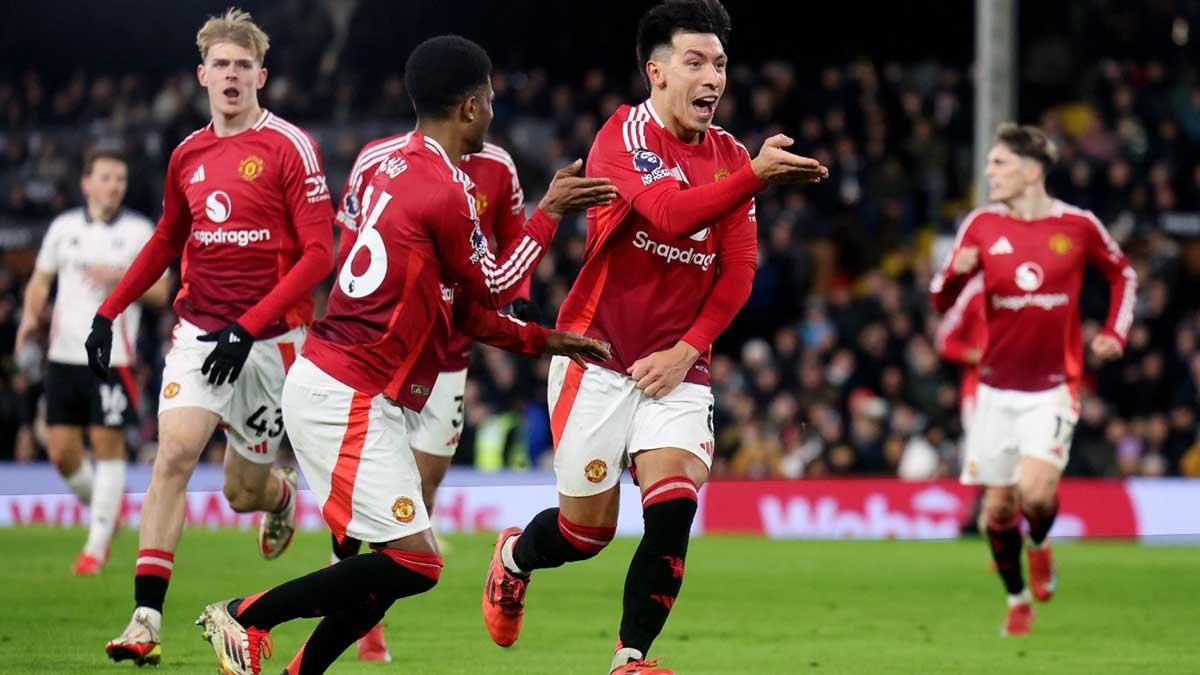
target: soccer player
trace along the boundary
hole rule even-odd
[[[208,605],[198,621],[214,648],[221,673],[259,673],[268,631],[295,618],[324,617],[285,671],[292,675],[324,672],[345,649],[378,623],[395,600],[424,592],[435,586],[443,567],[421,494],[420,481],[399,402],[429,341],[446,333],[446,292],[461,293],[489,310],[510,304],[544,253],[563,214],[611,201],[616,189],[606,180],[571,177],[579,163],[557,173],[538,209],[497,259],[480,228],[467,176],[458,168],[463,156],[478,152],[492,118],[491,62],[483,48],[458,36],[441,36],[420,44],[407,59],[405,81],[419,121],[407,144],[384,159],[363,194],[361,227],[331,293],[326,317],[315,323],[309,340],[287,378],[283,394],[285,420],[305,477],[320,502],[323,516],[338,540],[349,536],[371,544],[371,550],[255,595]],[[572,335],[562,353],[606,359],[610,353],[597,341]],[[550,336],[539,325],[523,324],[529,354]]]
[[[164,211],[153,236],[95,316],[87,343],[89,363],[101,374],[109,368],[113,319],[182,255],[182,288],[173,304],[179,320],[166,361],[159,407],[159,446],[142,512],[133,619],[123,633],[106,646],[113,660],[157,663],[160,657],[161,612],[182,527],[187,483],[206,444],[219,424],[226,426],[225,495],[236,512],[265,511],[258,537],[261,556],[271,560],[286,550],[295,528],[296,472],[272,468],[284,430],[280,399],[285,375],[303,341],[312,312],[311,289],[332,270],[332,209],[317,147],[305,131],[260,108],[257,93],[266,83],[267,36],[245,12],[234,9],[208,20],[196,35],[202,61],[197,70],[199,82],[207,90],[213,122],[187,137],[171,154],[164,189]]]
[[[987,345],[986,319],[983,296],[984,282],[982,273],[977,273],[964,286],[955,302],[942,318],[935,335],[937,351],[942,358],[961,367],[960,388],[960,412],[962,427],[965,431],[969,426],[975,407],[979,384],[979,364]]]
[[[1096,215],[1053,198],[1046,191],[1045,176],[1057,155],[1054,145],[1037,127],[1002,124],[987,158],[986,174],[993,203],[969,213],[959,228],[954,249],[944,269],[931,282],[932,303],[939,312],[949,311],[976,273],[983,273],[982,295],[987,324],[976,408],[967,432],[962,482],[985,486],[984,517],[992,554],[1008,595],[1008,612],[1003,631],[1007,635],[1028,635],[1034,615],[1030,597],[1047,602],[1055,591],[1056,578],[1047,537],[1058,511],[1057,486],[1066,463],[1079,409],[1077,390],[1083,359],[1078,301],[1085,267],[1091,265],[1102,271],[1110,286],[1110,308],[1104,328],[1089,344],[1094,355],[1102,361],[1120,358],[1133,320],[1137,288],[1135,272]],[[1020,556],[1022,541],[1018,523],[1022,513],[1028,522],[1029,590],[1024,584]]]
[[[499,534],[483,591],[482,611],[494,642],[506,647],[517,641],[531,571],[594,557],[612,540],[617,520],[619,477],[626,466],[634,470],[642,492],[645,533],[629,567],[613,673],[670,673],[645,657],[678,597],[699,485],[707,478],[714,446],[709,366],[709,348],[749,297],[757,260],[753,197],[769,183],[814,183],[828,174],[818,162],[786,153],[787,137],[773,136],[754,160],[732,136],[711,123],[726,82],[728,13],[712,0],[672,0],[650,9],[639,21],[636,50],[650,89],[650,99],[636,106],[621,106],[598,133],[588,159],[588,174],[610,177],[621,193],[610,205],[589,210],[586,252],[582,270],[561,309],[557,327],[612,343],[613,358],[587,371],[561,358],[552,362],[548,392],[560,508],[543,510],[524,529],[510,528]]]
[[[464,415],[463,405],[472,339],[456,329],[442,339],[432,340],[426,354],[419,359],[418,367],[432,368],[433,382],[409,384],[408,394],[417,399],[417,405],[405,407],[406,428],[421,480],[423,502],[430,516],[434,514],[434,497],[450,465],[461,435]],[[485,142],[483,151],[465,156],[459,166],[472,182],[477,215],[483,234],[503,249],[515,238],[524,222],[524,198],[513,159],[501,146]],[[337,260],[342,263],[354,245],[363,195],[371,177],[382,162],[392,153],[408,144],[413,133],[405,133],[370,141],[359,153],[348,177],[337,218],[342,229]],[[390,661],[381,626],[376,626],[358,642],[358,659],[368,661]],[[334,538],[332,562],[357,554],[361,543],[349,537],[339,542]],[[526,279],[517,301],[529,299],[529,283]]]
[[[90,325],[88,321],[154,230],[152,223],[141,214],[122,208],[128,180],[128,164],[119,153],[101,150],[86,157],[80,186],[86,205],[60,214],[50,225],[37,258],[34,272],[26,287],[23,311],[15,342],[17,354],[37,328],[56,275],[59,286],[52,314],[46,378],[46,408],[49,456],[73,493],[91,510],[87,540],[71,571],[78,576],[98,575],[107,559],[124,492],[126,457],[123,428],[136,423],[139,394],[132,370],[142,305],[135,301],[117,319],[116,326],[120,339],[115,342],[109,377],[100,382],[89,372],[84,344]],[[156,307],[166,304],[169,279],[164,275],[140,299]],[[94,464],[83,455],[85,428],[95,459]]]

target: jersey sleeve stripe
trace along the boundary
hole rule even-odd
[[[958,328],[969,304],[974,296],[984,291],[983,274],[979,271],[965,286],[954,304],[943,317],[936,331],[935,340],[937,348],[940,352],[951,333]]]
[[[527,248],[521,256],[516,265],[503,276],[497,279],[495,274],[488,274],[488,285],[495,292],[501,292],[521,282],[533,261],[541,251],[541,246],[535,243],[532,247]]]
[[[320,173],[319,166],[310,140],[297,128],[275,117],[267,121],[266,127],[286,136],[292,143],[301,157],[306,173],[310,175]]]
[[[526,235],[513,251],[513,255],[506,261],[504,265],[497,268],[494,255],[489,255],[484,258],[483,264],[497,273],[503,273],[512,265],[514,260],[522,253],[524,249],[535,243],[533,239]]]
[[[359,155],[351,169],[349,184],[350,190],[356,193],[361,186],[364,179],[368,172],[375,168],[394,152],[399,149],[407,146],[412,133],[409,133],[399,139],[364,149]]]

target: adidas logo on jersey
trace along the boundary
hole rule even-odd
[[[189,181],[189,185],[199,183],[205,181],[205,169],[202,163],[193,174]]]
[[[1006,237],[1002,236],[987,250],[990,255],[995,255],[1012,254],[1014,250],[1010,242]]]

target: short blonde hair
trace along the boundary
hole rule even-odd
[[[232,6],[221,16],[210,17],[199,30],[196,37],[196,43],[199,49],[202,61],[206,60],[207,54],[212,46],[219,43],[231,43],[253,51],[259,64],[263,63],[269,47],[269,37],[254,21],[250,13]]]

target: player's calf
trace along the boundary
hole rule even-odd
[[[625,652],[623,657],[630,661],[638,661],[644,658],[654,640],[661,632],[682,586],[691,527],[697,508],[698,491],[694,482],[685,476],[671,476],[657,481],[643,491],[645,533],[630,564],[624,591],[623,613],[620,630],[620,641]]]

